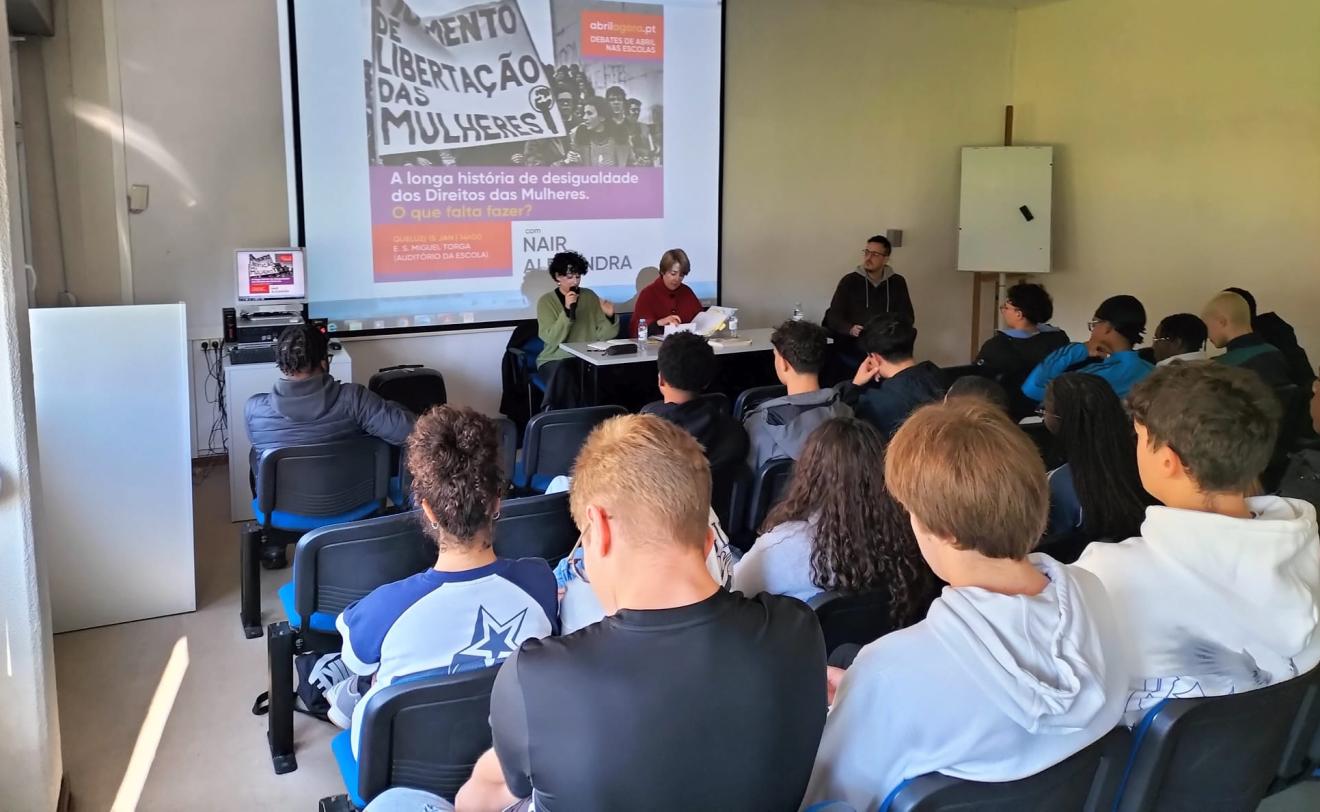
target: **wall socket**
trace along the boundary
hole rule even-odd
[[[219,338],[204,338],[196,341],[199,349],[203,351],[219,349],[221,342]]]

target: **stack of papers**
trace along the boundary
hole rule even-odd
[[[682,324],[675,326],[666,326],[665,331],[665,336],[678,332],[691,332],[706,336],[710,336],[726,328],[727,320],[737,312],[736,308],[713,306],[698,314],[691,323]]]

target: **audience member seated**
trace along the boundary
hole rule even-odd
[[[970,781],[1003,782],[1030,776],[1061,761],[1106,735],[1120,719],[1126,676],[1108,598],[1098,580],[1032,551],[1046,523],[1048,497],[1042,461],[1027,437],[998,408],[966,399],[919,408],[893,437],[886,456],[886,480],[896,499],[907,509],[920,549],[936,575],[949,584],[920,623],[891,633],[863,648],[839,683],[804,803],[841,800],[860,812],[873,812],[901,781],[936,771]]]
[[[580,575],[582,571],[583,550],[580,542],[555,566],[554,573],[559,590],[560,633],[568,634],[604,619],[605,611],[588,584]],[[724,588],[731,589],[733,585],[733,569],[736,554],[713,508],[708,515],[708,522],[714,541],[706,557],[707,568],[712,578]],[[565,492],[571,487],[571,477],[559,476],[552,481],[547,489],[546,494]]]
[[[1239,294],[1247,303],[1249,308],[1253,332],[1283,353],[1288,362],[1291,382],[1304,389],[1318,378],[1304,349],[1299,346],[1294,328],[1275,312],[1258,314],[1256,300],[1251,293],[1241,288],[1231,287],[1225,291]]]
[[[826,698],[823,637],[813,613],[797,600],[764,594],[752,600],[724,590],[708,573],[705,558],[713,540],[709,530],[710,468],[696,441],[679,427],[649,414],[609,419],[590,435],[575,464],[570,506],[583,535],[584,575],[610,617],[573,634],[528,642],[501,667],[490,702],[494,749],[483,756],[456,800],[459,811],[534,808],[538,811],[640,809],[797,810],[825,720]]]
[[[862,263],[839,280],[824,319],[824,324],[835,337],[836,347],[843,354],[850,355],[856,339],[870,320],[885,314],[905,314],[910,322],[915,322],[913,305],[906,280],[887,264],[893,248],[886,236],[878,235],[869,238],[862,252]]]
[[[1272,454],[1281,411],[1275,396],[1253,373],[1222,364],[1175,364],[1159,370],[1134,388],[1129,403],[1137,435],[1137,463],[1144,488],[1164,505],[1149,508],[1139,536],[1118,544],[1092,544],[1074,566],[1096,575],[1105,586],[1115,608],[1131,676],[1124,721],[1132,725],[1164,698],[1227,695],[1259,688],[1306,673],[1320,660],[1320,547],[1314,509],[1305,502],[1274,496],[1249,497]]]
[[[714,351],[704,337],[690,333],[676,333],[665,339],[657,355],[658,385],[663,400],[646,405],[641,412],[657,415],[685,429],[701,444],[712,466],[716,467],[741,461],[747,457],[748,438],[743,426],[716,403],[699,396],[713,380],[717,371],[717,362]]]
[[[557,286],[542,296],[537,303],[538,335],[545,344],[537,359],[538,370],[547,386],[545,405],[547,409],[581,406],[580,377],[571,371],[577,364],[570,364],[566,374],[554,374],[573,358],[561,345],[567,343],[600,341],[616,338],[619,330],[613,303],[599,298],[593,290],[579,287],[579,282],[589,269],[588,261],[580,253],[569,251],[555,254],[549,266],[549,274]]]
[[[953,399],[964,398],[977,398],[1001,409],[1011,416],[1010,398],[1004,387],[992,379],[976,375],[965,375],[954,380],[945,393],[944,399],[946,403]]]
[[[1204,350],[1208,335],[1205,322],[1199,317],[1188,313],[1180,313],[1165,317],[1156,328],[1153,341],[1153,357],[1157,368],[1176,362],[1189,362],[1204,361],[1207,357]]]
[[[1208,302],[1202,315],[1207,328],[1209,341],[1217,348],[1226,350],[1213,360],[1227,365],[1249,369],[1256,373],[1266,385],[1274,389],[1289,385],[1291,380],[1288,362],[1278,349],[1253,332],[1248,302],[1236,293],[1222,292]]]
[[[633,310],[633,323],[637,324],[644,319],[648,325],[648,332],[653,335],[661,334],[666,326],[675,326],[692,322],[702,310],[701,302],[693,291],[684,281],[691,269],[689,258],[682,248],[665,251],[658,266],[660,273],[657,279],[638,293]]]
[[[403,406],[383,399],[359,384],[342,383],[329,376],[328,339],[320,330],[308,325],[295,325],[282,331],[275,345],[276,363],[282,377],[274,383],[271,393],[253,395],[245,405],[245,420],[255,459],[263,451],[284,447],[317,444],[368,435],[377,437],[399,447],[406,441],[415,419]]]
[[[273,384],[272,392],[254,395],[245,403],[244,418],[251,443],[249,484],[255,496],[257,460],[262,452],[283,447],[310,445],[371,435],[399,447],[407,440],[415,419],[411,412],[395,402],[386,400],[359,384],[339,382],[329,375],[328,337],[319,330],[307,324],[284,328],[275,345],[276,363],[282,377]],[[287,566],[286,544],[280,543],[262,544],[260,553],[263,567],[275,569]]]
[[[825,328],[803,321],[787,321],[774,330],[770,339],[776,376],[787,387],[787,395],[765,401],[744,416],[743,424],[749,439],[748,465],[755,471],[767,460],[782,457],[797,459],[808,435],[817,427],[832,418],[852,415],[852,409],[843,403],[837,390],[820,387],[819,374],[825,362],[828,339]]]
[[[859,340],[865,355],[850,385],[845,383],[840,386],[845,400],[854,406],[857,416],[871,423],[886,437],[890,437],[917,406],[943,398],[948,383],[942,371],[929,361],[917,363],[912,356],[918,331],[905,316],[885,315],[869,321]]]
[[[814,430],[797,462],[787,494],[765,520],[763,533],[734,569],[734,589],[750,596],[765,591],[806,601],[825,590],[850,594],[886,589],[891,595],[889,609],[892,628],[902,628],[921,619],[935,596],[936,581],[921,556],[905,514],[886,490],[883,474],[885,439],[869,424],[854,418],[836,418]]]
[[[1118,295],[1106,299],[1096,311],[1088,327],[1090,335],[1086,342],[1069,344],[1051,353],[1030,374],[1022,386],[1022,393],[1035,402],[1042,402],[1049,382],[1067,372],[1078,371],[1097,376],[1107,381],[1119,397],[1125,397],[1132,386],[1151,372],[1153,365],[1142,359],[1134,349],[1142,340],[1146,326],[1146,313],[1140,301],[1131,295]]]
[[[1053,301],[1044,287],[1034,283],[1020,283],[1010,287],[999,309],[1005,326],[982,345],[974,362],[1023,402],[1013,410],[1018,418],[1029,415],[1033,409],[1021,394],[1021,387],[1032,370],[1051,353],[1067,345],[1070,341],[1066,333],[1048,323],[1053,314]]]
[[[1298,451],[1292,454],[1287,468],[1281,480],[1279,495],[1304,500],[1320,511],[1320,446],[1312,446]],[[1312,397],[1310,403],[1310,417],[1314,431],[1320,434],[1320,380],[1312,382]]]
[[[352,745],[356,755],[362,700],[402,676],[437,669],[452,673],[488,667],[505,660],[524,640],[553,634],[557,625],[556,583],[548,565],[542,559],[498,560],[492,548],[492,524],[498,515],[504,483],[499,464],[498,434],[493,421],[468,409],[446,405],[435,408],[419,419],[408,441],[406,458],[426,526],[439,551],[434,568],[380,588],[347,607],[335,622],[343,640],[342,661],[354,675],[333,685],[326,693],[331,721],[347,729],[352,721]],[[365,694],[360,690],[372,677],[375,682]]]
[[[1068,373],[1051,382],[1044,403],[1044,424],[1054,434],[1066,463],[1049,473],[1050,516],[1040,550],[1067,564],[1075,560],[1087,543],[1100,540],[1119,541],[1137,535],[1151,498],[1143,489],[1136,463],[1136,441],[1132,424],[1116,394],[1102,379],[1079,373]]]

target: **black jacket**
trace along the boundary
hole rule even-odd
[[[1249,333],[1229,341],[1224,348],[1226,352],[1214,360],[1227,365],[1246,368],[1256,372],[1267,385],[1275,389],[1292,384],[1288,362],[1280,351],[1274,346],[1255,333]]]
[[[850,380],[839,385],[844,402],[854,406],[856,416],[870,423],[886,437],[892,436],[912,412],[921,405],[942,399],[948,387],[945,373],[932,363],[927,361],[902,371],[881,383],[857,387]]]
[[[642,408],[642,413],[657,415],[684,429],[701,444],[712,467],[743,461],[748,453],[748,436],[743,426],[712,401],[697,398],[681,405],[657,401]]]
[[[1253,331],[1264,340],[1278,349],[1283,355],[1288,364],[1290,381],[1301,388],[1309,387],[1316,378],[1315,371],[1304,349],[1300,347],[1293,327],[1274,312],[1268,312],[1257,316],[1253,321]]]
[[[974,363],[1001,384],[1009,396],[1011,413],[1019,419],[1034,413],[1035,403],[1021,393],[1021,387],[1032,370],[1052,352],[1071,342],[1063,330],[1051,330],[1036,333],[1026,337],[1016,337],[999,330],[982,345]]]
[[[853,325],[865,325],[871,318],[888,313],[902,313],[914,320],[914,310],[905,279],[892,271],[877,285],[872,285],[865,272],[858,269],[846,275],[839,281],[825,316],[824,324],[832,333],[847,337]]]

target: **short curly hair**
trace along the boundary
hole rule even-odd
[[[468,408],[441,405],[431,410],[418,419],[406,443],[406,461],[413,480],[412,487],[415,498],[424,503],[433,515],[437,526],[427,528],[438,545],[453,540],[465,547],[477,542],[491,543],[489,530],[497,514],[502,493],[503,476],[500,469],[498,432],[493,420]]]
[[[770,342],[774,348],[793,370],[800,374],[812,374],[819,373],[823,367],[828,344],[828,334],[822,326],[804,320],[794,321],[790,320],[779,325],[770,335]]]
[[[590,269],[589,262],[583,255],[575,251],[563,251],[555,254],[550,263],[548,269],[550,277],[557,282],[559,276],[574,272],[584,276]]]
[[[1026,321],[1032,324],[1045,324],[1053,317],[1053,301],[1046,288],[1041,285],[1033,283],[1020,283],[1009,287],[1006,293],[1006,299],[1007,303],[1019,310]]]
[[[716,376],[716,362],[714,351],[703,336],[687,332],[679,332],[665,338],[658,352],[657,363],[659,373],[668,385],[685,392],[702,393]]]
[[[320,329],[307,324],[289,326],[283,330],[276,341],[275,352],[277,366],[282,374],[289,375],[309,372],[320,368],[328,356],[328,338]]]

